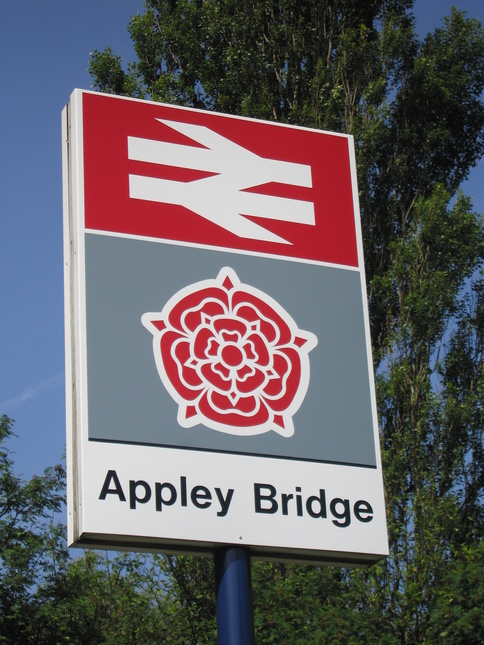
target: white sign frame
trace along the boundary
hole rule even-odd
[[[66,360],[67,469],[68,477],[68,541],[70,546],[142,550],[210,555],[218,547],[230,545],[247,547],[254,558],[331,564],[365,566],[388,555],[384,497],[366,296],[362,301],[365,323],[365,337],[375,452],[375,467],[368,467],[266,456],[249,455],[88,440],[88,355],[86,321],[86,272],[83,129],[83,96],[90,93],[75,90],[62,116],[63,157]],[[353,141],[346,137],[350,154],[354,211],[359,214]],[[362,242],[359,217],[355,215],[361,291],[365,295]],[[130,101],[153,105],[149,102],[104,96],[111,101]],[[197,111],[177,107],[189,116]],[[112,237],[124,238],[123,234],[107,233]]]

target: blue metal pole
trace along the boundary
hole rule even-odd
[[[250,555],[248,550],[240,547],[227,547],[215,551],[216,612],[217,620],[217,637],[218,645],[255,645],[251,582]]]

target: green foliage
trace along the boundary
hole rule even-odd
[[[91,53],[91,59],[89,63],[89,69],[91,74],[96,77],[96,86],[102,92],[120,95],[139,96],[142,91],[138,86],[135,73],[125,73],[121,64],[122,60],[121,57],[113,53],[111,48],[107,47],[102,54],[96,50]]]
[[[308,643],[336,643],[356,645],[367,643],[384,642],[389,645],[396,642],[392,626],[385,620],[371,587],[365,583],[364,595],[359,598],[352,588],[353,583],[344,570],[306,566],[286,565],[275,563],[254,563],[253,570],[254,601],[256,642],[284,644],[296,643],[302,645]],[[361,578],[362,573],[356,575]]]
[[[65,473],[61,466],[47,469],[43,476],[36,476],[27,482],[13,474],[13,463],[8,448],[8,440],[12,435],[12,421],[4,414],[0,419],[0,643],[15,645],[66,643],[98,644],[131,643],[157,643],[178,642],[167,637],[165,615],[169,615],[169,603],[165,596],[165,585],[158,585],[156,592],[148,588],[139,557],[120,555],[110,558],[89,552],[70,562],[66,546],[65,527],[54,520],[64,505]]]
[[[44,475],[25,482],[13,474],[13,464],[9,452],[4,443],[12,434],[12,420],[3,414],[0,418],[0,642],[28,642],[21,637],[22,630],[28,630],[34,609],[31,602],[31,598],[37,586],[44,583],[50,575],[54,561],[62,562],[65,556],[65,547],[53,522],[54,514],[60,511],[63,501],[64,473],[61,466],[47,469]]]
[[[176,558],[172,557],[157,558],[158,566],[162,565],[164,570],[169,577],[169,585],[170,593],[175,600],[175,612],[172,616],[170,635],[178,635],[179,641],[173,641],[200,645],[209,644],[216,642],[215,606],[215,584],[213,561],[202,558],[180,556]]]
[[[110,558],[93,552],[87,552],[82,556],[70,563],[62,574],[57,574],[50,584],[39,589],[34,598],[36,608],[28,642],[36,643],[72,643],[113,645],[120,643],[166,643],[166,626],[163,620],[163,614],[155,605],[152,595],[145,593],[141,586],[139,574],[135,565],[136,560],[119,556]]]
[[[484,543],[481,541],[474,545],[463,548],[458,559],[452,559],[443,574],[443,578],[430,619],[428,638],[429,643],[438,643],[478,645],[484,641],[484,614],[482,610],[484,602]]]

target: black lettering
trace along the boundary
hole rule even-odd
[[[338,519],[344,521],[332,520],[333,524],[339,527],[346,527],[350,525],[351,521],[350,509],[349,502],[350,501],[346,499],[336,498],[331,501],[330,506],[330,510],[333,516]],[[337,505],[343,505],[343,511],[341,512],[336,509]]]
[[[254,488],[255,510],[256,513],[265,513],[272,514],[276,513],[278,509],[278,505],[275,499],[276,493],[277,492],[274,486],[271,485],[254,483]],[[269,507],[263,507],[261,502],[265,502],[269,503]],[[262,494],[263,489],[269,490],[269,494]]]
[[[306,509],[309,515],[314,518],[321,518],[326,519],[327,517],[325,490],[320,488],[319,493],[319,497],[315,496],[309,497],[306,502]],[[317,504],[317,510],[313,509],[313,504]]]
[[[368,502],[363,500],[358,500],[354,505],[354,512],[356,519],[361,522],[366,523],[372,521],[373,517],[373,511],[372,507]],[[362,515],[365,514],[365,516]]]
[[[148,483],[143,480],[130,480],[129,485],[130,494],[129,492],[130,502],[130,509],[135,509],[137,503],[143,504],[148,502],[151,498],[151,489]],[[144,491],[144,497],[137,497],[137,490],[140,486]]]
[[[198,508],[203,509],[210,507],[212,498],[211,494],[208,488],[204,486],[197,486],[192,489],[191,494],[191,500],[194,505]],[[206,500],[204,501],[198,501],[200,500]]]
[[[101,500],[105,500],[108,493],[118,495],[120,501],[125,502],[126,498],[120,483],[119,479],[115,470],[109,470],[107,473],[101,492],[99,498]],[[114,485],[114,489],[110,488],[111,480]]]
[[[186,478],[187,477],[183,476],[180,479],[180,486],[181,504],[183,507],[187,507],[187,487]]]
[[[288,515],[288,502],[295,497],[291,494],[284,494],[284,492],[281,496],[282,510],[282,514],[284,515]]]
[[[175,487],[170,483],[166,482],[162,484],[157,482],[155,485],[155,501],[156,511],[162,512],[162,506],[169,506],[173,505],[176,501],[177,497],[177,492]],[[168,499],[163,496],[163,490],[167,490],[171,493]]]
[[[217,516],[222,517],[226,516],[234,493],[234,489],[228,489],[225,499],[223,493],[219,488],[215,488],[215,492],[219,501],[220,505],[220,511],[217,512]]]
[[[300,517],[304,516],[303,515],[302,495],[298,494],[296,496],[296,501],[297,515]],[[301,489],[300,487],[296,487],[296,493],[297,493],[301,493]]]

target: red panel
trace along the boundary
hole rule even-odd
[[[85,204],[85,228],[131,235],[144,236],[320,261],[356,267],[358,263],[348,144],[347,138],[311,130],[293,128],[257,121],[233,118],[207,112],[196,111],[87,93],[83,97]],[[145,201],[129,197],[129,173],[179,181],[191,181],[207,175],[198,171],[174,168],[169,165],[150,164],[128,159],[127,138],[131,136],[194,146],[194,142],[156,120],[161,118],[206,126],[241,146],[262,157],[310,165],[312,172],[312,188],[278,184],[271,184],[249,191],[314,202],[316,226],[252,217],[253,221],[291,243],[286,244],[241,238],[182,206]]]

